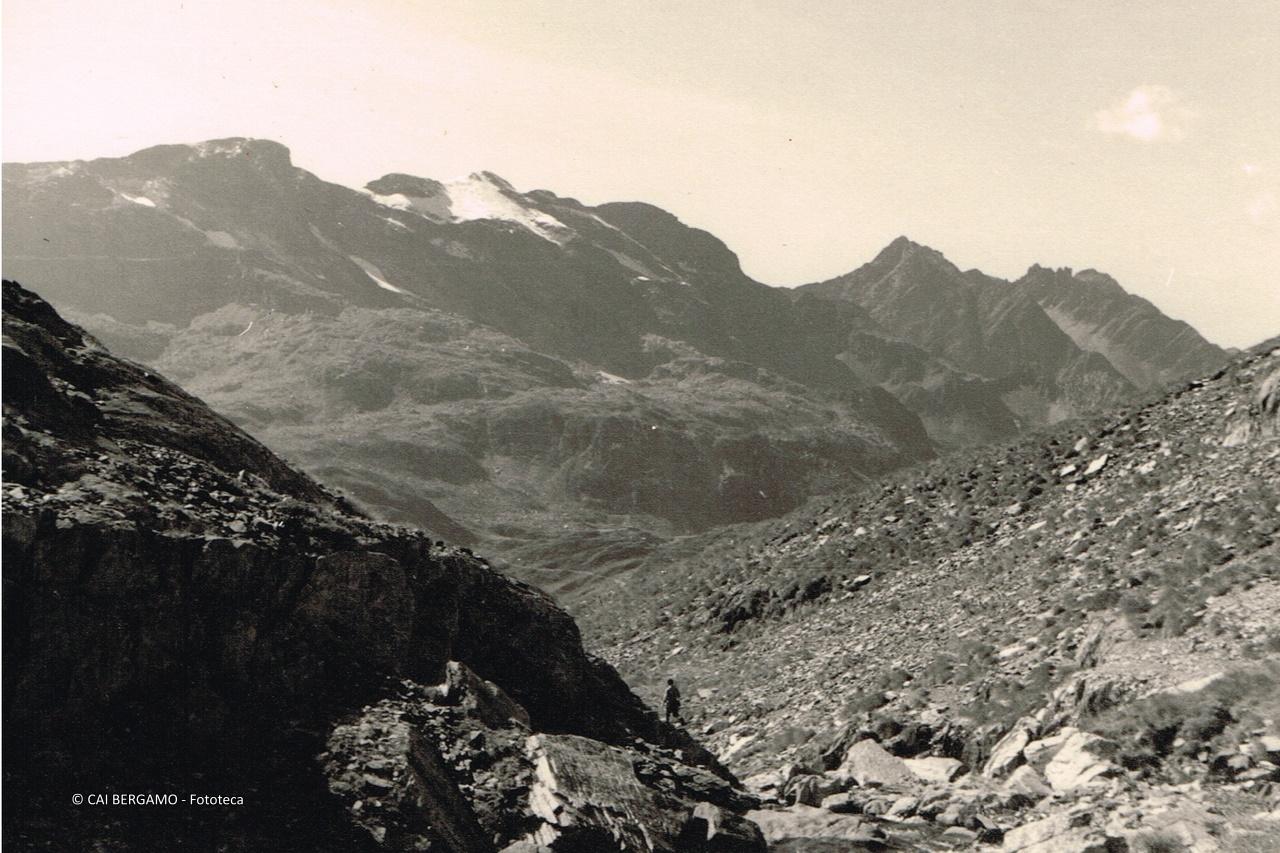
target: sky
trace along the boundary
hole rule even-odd
[[[783,0],[636,0],[502,0],[165,0],[3,0],[2,156],[7,162],[121,156],[154,144],[234,136],[267,137],[290,146],[296,164],[328,180],[356,187],[393,170],[446,180],[480,170],[497,172],[522,190],[542,188],[589,203],[647,200],[720,237],[739,255],[747,273],[769,284],[791,286],[847,273],[900,234],[940,250],[958,265],[1013,279],[1033,264],[1101,269],[1222,345],[1246,346],[1280,332],[1280,0],[1126,2]]]

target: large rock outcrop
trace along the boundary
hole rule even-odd
[[[556,850],[581,849],[551,798],[573,802],[574,826],[597,826],[592,850],[674,850],[681,832],[706,829],[700,803],[739,813],[751,805],[712,756],[683,733],[661,724],[608,666],[584,653],[575,623],[542,593],[499,574],[469,552],[367,520],[179,389],[136,365],[117,359],[27,291],[4,283],[4,674],[6,731],[23,733],[6,743],[6,840],[19,848],[83,849],[95,843],[116,849],[491,850],[534,837]],[[225,794],[242,801],[228,806],[150,810],[65,806],[71,792]],[[553,768],[576,764],[609,769],[563,777]],[[621,811],[626,819],[594,820]]]

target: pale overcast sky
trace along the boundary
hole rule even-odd
[[[1245,2],[843,2],[484,1],[178,0],[4,0],[3,159],[26,161],[121,155],[152,144],[241,135],[275,138],[293,148],[295,162],[328,180],[359,186],[390,170],[445,179],[487,168],[524,189],[545,188],[592,203],[628,199],[648,200],[721,237],[739,254],[748,273],[770,284],[793,285],[848,272],[900,233],[939,249],[959,265],[1015,278],[1031,264],[1100,268],[1221,344],[1246,345],[1280,331],[1280,0]]]

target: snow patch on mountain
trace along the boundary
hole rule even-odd
[[[361,258],[354,256],[349,256],[351,261],[358,265],[365,273],[378,287],[391,292],[403,295],[408,295],[408,292],[390,283],[379,268],[373,264]]]
[[[137,205],[152,208],[156,208],[157,206],[153,200],[143,196],[134,196],[121,192],[119,195],[127,201]]]
[[[573,234],[572,230],[559,220],[539,210],[524,206],[512,197],[512,193],[503,182],[486,173],[472,175],[463,181],[452,182],[445,187],[451,203],[450,211],[455,221],[466,221],[482,219],[493,219],[513,222],[554,243],[563,244]]]
[[[454,223],[479,220],[489,220],[513,223],[557,245],[563,245],[577,233],[557,218],[526,204],[523,199],[506,181],[488,172],[481,172],[443,185],[431,182],[431,191],[425,195],[403,192],[379,193],[366,188],[362,191],[381,206],[416,214],[436,223]]]
[[[614,258],[618,263],[637,274],[637,280],[647,280],[658,276],[650,268],[636,258],[621,252],[604,247]]]
[[[213,140],[197,143],[190,146],[195,155],[200,158],[205,158],[219,156],[238,156],[244,154],[246,145],[249,140],[242,138],[232,138],[234,139]]]
[[[210,244],[220,248],[229,249],[236,249],[240,248],[239,244],[231,234],[225,231],[216,230],[202,231]]]
[[[414,214],[434,222],[441,223],[452,221],[449,211],[449,204],[447,196],[436,195],[424,196],[412,196],[402,193],[378,194],[365,188],[363,192],[379,205]]]

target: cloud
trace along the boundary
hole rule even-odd
[[[1186,125],[1195,117],[1195,113],[1183,103],[1177,93],[1163,85],[1142,85],[1134,89],[1126,96],[1107,109],[1095,113],[1096,128],[1104,134],[1121,135],[1146,143],[1182,138],[1185,134]]]

